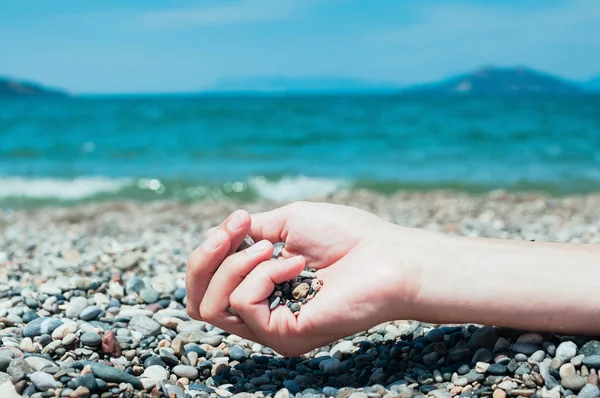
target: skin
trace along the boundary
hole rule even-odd
[[[208,231],[206,240],[189,257],[186,276],[187,310],[192,318],[205,321],[232,333],[263,344],[286,356],[297,356],[346,336],[362,331],[382,322],[399,319],[416,319],[433,323],[476,323],[535,330],[579,334],[600,334],[600,323],[588,321],[600,316],[600,293],[596,282],[600,274],[600,246],[524,242],[474,238],[453,237],[418,229],[401,227],[359,209],[333,204],[298,202],[268,212],[252,214],[239,210],[230,215],[222,224]],[[296,277],[305,266],[317,269],[317,276],[324,282],[321,291],[294,316],[285,305],[269,311],[268,298],[276,284]],[[281,259],[270,261],[274,242],[286,242]],[[236,249],[248,233],[258,244],[236,254]],[[239,315],[232,315],[226,310],[230,304]]]

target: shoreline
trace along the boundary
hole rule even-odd
[[[433,396],[437,397],[518,396],[556,397],[585,390],[590,398],[596,394],[600,364],[600,343],[588,338],[535,333],[476,325],[427,325],[414,320],[399,320],[381,325],[316,350],[296,360],[281,357],[268,348],[226,333],[203,322],[191,321],[185,311],[185,263],[190,252],[202,242],[204,232],[241,206],[251,213],[275,208],[282,204],[263,200],[243,204],[230,200],[213,200],[186,204],[170,201],[141,203],[123,201],[21,210],[0,209],[0,332],[0,392],[5,396],[58,390],[60,396],[145,396],[141,391],[158,396],[230,396],[244,392],[282,398],[302,393],[345,398]],[[318,200],[360,207],[396,224],[458,235],[600,244],[600,193],[557,198],[549,195],[497,192],[482,195],[442,192],[378,194],[367,191],[339,192]]]

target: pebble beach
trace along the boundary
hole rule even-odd
[[[415,397],[553,397],[572,396],[591,398],[600,396],[598,372],[600,365],[600,342],[592,336],[569,336],[503,328],[492,325],[435,325],[422,323],[417,319],[402,319],[382,324],[295,358],[284,358],[269,348],[228,333],[209,324],[189,319],[185,309],[185,270],[188,254],[203,240],[204,232],[240,207],[252,212],[273,209],[281,204],[262,200],[242,204],[231,200],[205,201],[189,204],[167,201],[138,203],[124,201],[22,210],[0,210],[0,398],[30,397],[240,397],[338,397],[342,398]],[[513,194],[500,191],[479,195],[446,192],[400,193],[387,196],[366,191],[343,191],[317,200],[350,205],[370,211],[393,223],[456,235],[582,243],[600,243],[600,194],[557,197],[523,193]]]

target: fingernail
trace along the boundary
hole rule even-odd
[[[263,240],[251,246],[247,249],[249,253],[253,254],[259,252],[263,250],[267,247],[267,243],[268,244],[266,240]]]
[[[220,230],[216,230],[204,243],[204,247],[209,251],[213,251],[217,249],[221,244],[224,240],[224,232]]]
[[[243,220],[241,214],[237,213],[235,213],[232,217],[227,223],[227,227],[231,232],[236,231],[240,229],[241,228],[243,224]]]

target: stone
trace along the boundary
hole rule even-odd
[[[160,332],[161,327],[159,323],[145,316],[136,315],[131,318],[129,325],[129,329],[140,332],[145,338],[151,336],[157,336]]]
[[[35,371],[42,371],[44,368],[56,366],[54,362],[47,359],[43,357],[33,356],[24,359],[27,364],[32,367]]]
[[[569,374],[562,378],[561,379],[561,384],[564,388],[569,389],[573,391],[578,391],[582,389],[585,385],[587,380],[583,377],[575,374]]]
[[[88,365],[90,365],[92,372],[99,378],[103,380],[108,382],[123,383],[127,383],[132,384],[135,388],[139,389],[143,388],[142,384],[138,378],[130,374],[118,369],[111,366],[98,363],[92,362]]]
[[[74,383],[76,387],[84,387],[88,389],[90,391],[94,391],[98,390],[98,385],[96,380],[93,374],[85,374],[80,376],[79,376],[74,379]]]
[[[65,311],[65,316],[68,318],[75,318],[79,317],[80,313],[89,305],[87,298],[78,296],[72,298],[67,305]]]
[[[505,375],[507,373],[507,369],[506,366],[500,364],[494,363],[495,364],[491,364],[488,368],[487,371],[490,375],[501,376]]]
[[[89,321],[97,319],[104,312],[100,307],[96,306],[89,306],[84,309],[83,309],[79,315],[79,318],[86,321]]]
[[[596,355],[600,355],[600,341],[595,340],[591,340],[586,343],[579,349],[578,354],[579,355],[589,356]]]
[[[559,372],[561,378],[563,378],[569,375],[571,375],[576,374],[576,370],[574,365],[570,363],[566,363],[561,366]]]
[[[142,257],[142,253],[138,251],[131,251],[133,252],[128,252],[123,255],[115,261],[114,266],[121,270],[128,270],[134,267],[140,261]]]
[[[591,356],[587,356],[583,359],[582,364],[590,368],[594,368],[596,369],[600,368],[600,355],[589,355]]]
[[[154,381],[160,381],[165,380],[169,378],[169,373],[163,366],[157,365],[151,365],[146,368],[140,378],[145,378],[150,379]]]
[[[334,358],[330,358],[332,359],[327,359],[319,363],[319,367],[322,372],[326,374],[339,374],[343,369],[341,362],[338,359]]]
[[[538,363],[544,360],[546,355],[546,352],[543,350],[539,350],[530,355],[531,356],[527,359],[531,362]]]
[[[559,358],[565,362],[570,361],[573,357],[577,355],[577,348],[576,344],[570,341],[563,342],[557,347],[555,356]]]
[[[597,386],[591,384],[587,384],[579,391],[578,398],[595,398],[600,396],[600,388]]]
[[[330,349],[329,354],[332,358],[336,358],[339,359],[341,358],[343,354],[348,354],[353,352],[355,348],[354,343],[353,345],[352,341],[346,340],[342,340],[336,344]]]
[[[74,333],[77,331],[77,323],[72,321],[66,320],[65,320],[62,325],[58,326],[52,333],[52,338],[56,340],[62,340],[67,334]]]
[[[491,326],[483,326],[473,333],[467,344],[468,348],[473,351],[475,351],[481,348],[485,348],[489,350],[493,349],[498,339],[498,336],[495,328]]]
[[[197,378],[199,373],[197,369],[191,366],[181,365],[176,365],[172,370],[173,373],[180,377],[184,377],[193,380]]]
[[[52,388],[56,388],[57,385],[55,379],[50,374],[43,372],[35,372],[29,375],[30,380],[37,390],[42,391],[46,391]]]
[[[537,345],[541,346],[544,341],[543,337],[538,333],[524,333],[517,338],[516,343],[521,344],[528,344]]]
[[[292,296],[297,300],[307,297],[310,287],[307,283],[300,283],[299,285],[294,288],[292,292]]]
[[[105,332],[101,338],[102,351],[114,357],[119,357],[121,354],[121,349],[118,343],[115,335],[113,331],[109,330],[109,331]]]
[[[150,288],[143,288],[139,293],[139,294],[142,299],[146,304],[150,304],[154,303],[158,301],[160,296],[159,295],[154,289]]]
[[[87,346],[96,347],[100,345],[101,343],[101,338],[98,334],[91,332],[86,332],[81,335],[80,338],[81,343]]]
[[[245,361],[249,356],[249,354],[242,348],[238,346],[233,346],[229,351],[229,357],[233,360],[235,360],[241,362]]]
[[[50,334],[64,322],[56,318],[48,317],[42,317],[33,320],[24,327],[22,331],[24,337],[28,337],[32,338],[44,334]]]
[[[492,397],[495,398],[506,398],[507,394],[506,393],[503,389],[498,388],[493,392]]]
[[[541,347],[540,345],[528,343],[513,343],[511,347],[515,352],[520,353],[527,355],[531,355],[540,349]]]
[[[73,398],[89,398],[90,396],[90,391],[87,387],[83,386],[79,386],[71,393],[70,397]]]

